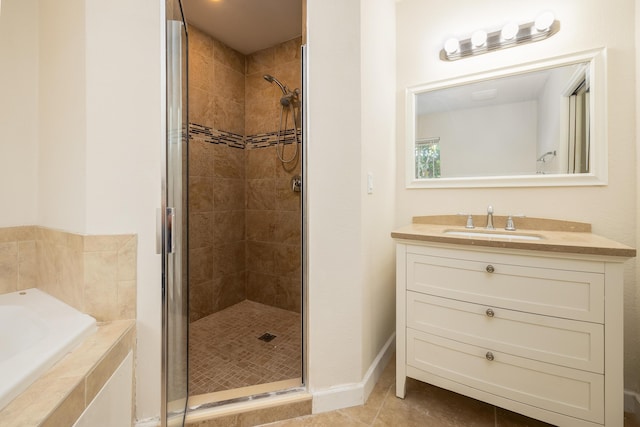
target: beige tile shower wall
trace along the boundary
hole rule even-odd
[[[244,150],[221,144],[211,145],[213,157],[213,220],[212,224],[213,242],[213,296],[216,312],[246,299],[245,230],[245,181]],[[244,136],[245,132],[245,56],[214,39],[213,43],[214,61],[214,124],[216,129],[235,133]]]
[[[248,146],[246,150],[246,195],[247,285],[248,299],[289,310],[300,312],[301,302],[301,239],[300,193],[292,191],[291,179],[300,173],[300,152],[291,163],[283,163],[276,157],[276,147],[254,148]],[[301,86],[300,69],[300,49],[301,39],[298,38],[247,56],[247,78],[245,127],[247,136],[277,131],[280,123],[280,97],[282,93],[278,87],[265,81],[262,75],[271,74],[292,90]],[[284,148],[284,159],[290,159],[295,152],[295,148],[290,144]],[[290,121],[287,128],[294,128]]]
[[[300,173],[300,162],[296,161],[290,170],[283,168],[282,163],[276,158],[275,147],[246,150],[247,162],[247,208],[246,212],[247,244],[247,289],[248,299],[262,303],[293,311],[300,312],[301,302],[301,259],[300,232],[301,228],[300,205],[300,193],[291,191],[291,177]],[[292,146],[287,146],[287,150],[291,150]]]
[[[274,132],[278,130],[280,119],[280,105],[279,100],[282,93],[277,85],[266,81],[263,77],[266,74],[270,74],[292,90],[301,87],[301,64],[300,54],[301,38],[296,38],[281,44],[248,55],[246,63],[245,132],[247,136],[263,133]],[[287,128],[293,128],[290,123]]]
[[[189,230],[190,320],[193,321],[246,299],[245,234],[245,189],[244,150],[221,144],[214,144],[198,139],[191,139],[189,144]],[[244,136],[244,83],[245,57],[190,25],[190,112],[190,122],[210,127],[217,131],[225,131]]]
[[[214,127],[219,130],[227,131],[240,135],[245,135],[245,100],[244,96],[245,90],[245,56],[214,39],[213,44],[214,71],[213,86],[213,97]]]
[[[193,321],[246,299],[245,279],[245,203],[244,150],[194,139],[190,143],[190,165],[189,202],[190,216],[189,231],[190,319]]]
[[[245,84],[245,56],[230,48],[206,34],[197,28],[189,25],[189,121],[195,123],[216,129],[234,133],[240,135],[244,135],[244,128],[245,102],[244,98]]]
[[[212,144],[192,138],[189,143],[189,226],[188,230],[189,238],[189,304],[190,320],[194,321],[214,311],[213,286],[213,232],[212,228],[214,219],[213,210],[213,152]]]
[[[213,101],[214,72],[213,63],[213,40],[208,36],[196,28],[188,25],[189,43],[188,61],[189,71],[189,95],[188,99],[189,107],[189,121],[195,123],[210,127],[214,127]]]
[[[132,235],[86,236],[33,226],[0,228],[0,294],[35,287],[40,289],[83,312],[91,315],[99,321],[134,319],[136,315],[136,287],[137,237]]]
[[[214,156],[213,165],[213,221],[212,225],[213,237],[213,280],[214,298],[217,311],[242,301],[247,298],[246,289],[246,271],[245,256],[246,252],[245,235],[245,183],[244,150],[223,145],[213,145]]]
[[[300,157],[285,167],[277,161],[274,147],[251,150],[244,150],[195,138],[190,140],[189,199],[190,317],[193,321],[248,298],[253,300],[296,311],[300,311],[300,196],[291,190],[291,177],[300,174]],[[254,53],[246,58],[194,27],[190,27],[190,122],[244,136],[278,131],[280,113],[280,88],[263,80],[263,74],[272,74],[292,89],[300,87],[300,38]],[[291,156],[293,147],[288,145],[285,155]]]

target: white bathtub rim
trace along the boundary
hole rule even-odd
[[[0,306],[7,305],[19,305],[34,311],[37,315],[46,316],[44,322],[49,332],[45,338],[31,346],[26,350],[15,355],[0,363],[0,377],[4,378],[0,383],[0,410],[8,404],[61,359],[97,330],[96,320],[92,317],[79,311],[36,288],[0,295]],[[69,331],[73,332],[73,336],[69,336]]]

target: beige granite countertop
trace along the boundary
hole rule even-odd
[[[442,243],[459,245],[517,249],[550,252],[625,257],[636,257],[636,249],[592,233],[590,224],[539,218],[514,218],[517,228],[515,232],[504,231],[505,216],[494,216],[494,224],[496,229],[492,231],[485,230],[486,216],[474,216],[475,229],[469,230],[465,228],[466,217],[454,215],[442,215],[440,216],[430,216],[414,217],[413,223],[395,230],[390,235],[395,239]],[[502,237],[498,238],[475,236],[465,236],[446,234],[445,230],[467,231],[483,233],[498,233],[503,236],[510,233],[539,236],[541,240],[519,240]]]
[[[119,320],[100,324],[96,332],[83,341],[80,345],[68,354],[0,411],[0,425],[27,427],[32,426],[56,427],[72,425],[96,395],[134,346],[135,340],[135,320]]]

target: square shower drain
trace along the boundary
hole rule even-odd
[[[268,333],[265,333],[261,336],[257,338],[265,342],[269,342],[276,338],[276,336],[271,334],[267,332]]]

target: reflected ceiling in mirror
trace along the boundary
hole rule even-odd
[[[604,129],[604,52],[599,50],[442,82],[409,88],[407,92],[407,187],[441,187],[587,185],[606,185],[606,141]]]

